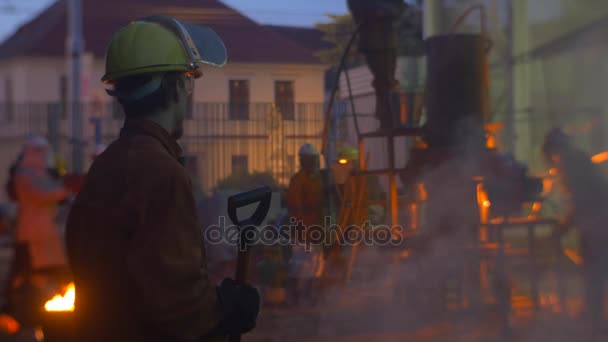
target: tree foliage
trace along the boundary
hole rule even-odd
[[[333,45],[331,48],[319,51],[317,54],[320,59],[324,63],[334,66],[338,65],[349,41],[356,28],[355,22],[350,14],[345,14],[343,15],[327,15],[329,22],[316,24],[315,27],[324,34],[323,40]],[[355,41],[349,52],[347,63],[352,64],[357,63],[362,61],[362,57],[357,51],[357,42]]]

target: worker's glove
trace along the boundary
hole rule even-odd
[[[257,318],[260,308],[260,296],[256,288],[246,284],[241,284],[232,279],[226,278],[217,289],[218,296],[223,312],[223,319],[221,326],[222,331],[227,334],[242,334],[251,331],[256,325]]]

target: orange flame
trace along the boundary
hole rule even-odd
[[[602,163],[606,161],[608,161],[608,151],[606,151],[597,154],[591,157],[591,160],[592,162],[597,164]]]
[[[600,164],[608,160],[608,151],[604,151],[606,152],[599,153],[591,157],[591,161],[595,164]]]
[[[582,265],[584,261],[584,259],[578,254],[574,251],[575,250],[565,248],[563,251],[564,253],[574,264],[578,265]]]
[[[477,184],[477,185],[477,199],[479,207],[479,213],[480,223],[483,225],[487,224],[489,219],[490,209],[491,203],[485,190],[482,183]],[[481,241],[487,242],[488,236],[487,227],[483,226],[480,230],[480,237]]]
[[[74,311],[75,295],[75,287],[74,283],[70,283],[67,287],[65,292],[63,295],[57,294],[50,300],[45,303],[45,310],[49,312],[70,312]]]
[[[12,317],[6,314],[0,314],[0,332],[10,335],[13,335],[17,333],[20,329],[20,324]]]

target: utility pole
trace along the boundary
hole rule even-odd
[[[512,153],[515,153],[515,138],[516,140],[515,127],[514,98],[514,69],[513,65],[514,61],[513,55],[514,36],[513,32],[514,28],[513,21],[513,2],[509,0],[504,2],[506,5],[505,12],[506,26],[505,30],[506,34],[505,65],[505,83],[506,101],[504,121],[505,125],[504,146],[506,150]]]
[[[431,36],[441,34],[442,27],[441,23],[442,11],[442,0],[426,0],[422,2],[423,10],[423,38],[425,39]]]
[[[81,0],[67,0],[69,24],[68,25],[68,55],[70,59],[71,75],[71,93],[72,143],[72,171],[77,174],[83,172],[83,158],[84,154],[83,147],[83,119],[81,101],[81,58],[84,48],[82,32],[82,4]]]

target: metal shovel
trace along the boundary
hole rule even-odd
[[[237,226],[239,230],[239,247],[235,279],[239,283],[243,284],[247,281],[250,255],[249,245],[252,243],[251,239],[256,228],[263,222],[267,215],[270,207],[272,191],[268,185],[245,192],[234,195],[228,198],[228,205],[227,207],[228,215],[233,224]],[[243,207],[255,203],[259,203],[254,213],[248,218],[242,220],[238,218],[237,210]],[[241,338],[241,334],[234,334],[229,337],[229,342],[238,342]]]

